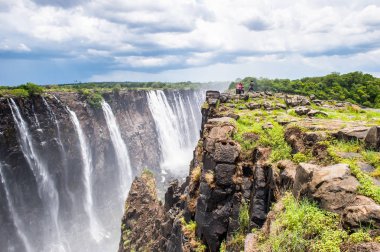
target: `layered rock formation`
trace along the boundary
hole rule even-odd
[[[128,177],[128,170],[134,176],[139,174],[146,166],[153,170],[160,183],[165,183],[164,179],[183,174],[187,171],[188,163],[184,166],[182,162],[188,162],[191,158],[181,156],[168,162],[164,152],[166,147],[161,141],[164,137],[156,119],[162,117],[170,118],[173,128],[168,130],[170,139],[179,143],[174,153],[181,153],[194,145],[198,137],[201,118],[199,107],[203,94],[201,90],[123,90],[117,93],[107,92],[101,95],[109,108],[108,117],[102,104],[91,106],[85,93],[63,92],[47,93],[26,98],[0,98],[0,167],[1,171],[0,202],[0,218],[2,225],[0,229],[0,245],[4,250],[27,251],[109,251],[116,250],[119,221],[126,192],[133,180]],[[192,125],[191,131],[183,125]],[[179,130],[185,135],[179,136]],[[185,136],[186,140],[180,140]]]
[[[378,238],[380,221],[379,188],[375,186],[376,180],[356,166],[356,161],[362,162],[368,160],[362,157],[367,154],[380,155],[372,150],[358,152],[353,160],[346,155],[352,156],[349,151],[339,152],[343,157],[337,155],[334,148],[343,148],[334,141],[345,144],[347,140],[363,141],[353,143],[349,148],[364,148],[364,138],[369,146],[374,146],[370,139],[377,139],[373,129],[369,130],[373,121],[346,121],[328,118],[330,110],[298,116],[291,107],[315,105],[308,97],[291,96],[282,94],[258,93],[237,96],[226,93],[208,92],[206,102],[202,108],[202,125],[201,137],[195,149],[188,176],[183,184],[173,183],[169,189],[165,198],[165,205],[160,206],[156,199],[152,200],[153,209],[160,208],[159,212],[166,212],[165,216],[161,215],[153,218],[148,229],[160,230],[160,236],[147,237],[148,241],[155,246],[155,251],[241,251],[245,246],[246,251],[267,251],[261,245],[273,235],[280,235],[270,230],[276,230],[276,218],[286,210],[281,203],[283,196],[292,193],[294,198],[300,200],[304,198],[317,203],[320,209],[335,213],[341,220],[336,228],[343,233],[360,231],[361,227],[371,229],[367,238],[352,244],[350,239],[342,238],[340,249],[346,251],[361,249],[365,251],[377,251],[379,247]],[[120,246],[120,252],[139,250],[139,241],[131,239],[128,246]],[[149,215],[150,208],[139,208],[141,216]],[[123,224],[128,223],[129,203],[123,218]],[[143,235],[144,230],[138,230],[135,236]],[[140,222],[134,222],[133,227],[140,227]],[[135,195],[140,195],[140,190],[137,186]],[[307,239],[317,239],[318,237],[301,237]],[[322,108],[325,102],[317,101]],[[127,202],[136,197],[130,195]],[[253,234],[249,234],[253,229],[258,231]],[[277,202],[275,209],[270,207]],[[348,160],[355,163],[345,164]],[[290,251],[284,246],[283,251]]]

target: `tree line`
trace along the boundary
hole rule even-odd
[[[253,81],[255,91],[273,91],[305,95],[309,96],[314,94],[318,99],[346,101],[362,105],[369,107],[380,108],[380,79],[368,74],[360,72],[352,72],[344,74],[333,72],[334,73],[319,77],[307,77],[300,79],[293,80],[287,79],[272,79],[264,78],[246,77],[241,80],[237,80],[231,83],[229,87],[231,89],[235,89],[235,84],[241,81],[247,91],[251,82]]]

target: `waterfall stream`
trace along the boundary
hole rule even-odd
[[[93,204],[92,181],[92,161],[90,149],[87,142],[80,124],[78,119],[76,113],[68,108],[66,109],[70,112],[70,117],[75,127],[75,130],[78,136],[78,139],[80,144],[80,148],[83,166],[83,183],[85,187],[85,198],[84,207],[89,219],[89,226],[92,237],[96,242],[100,242],[105,236],[104,231],[100,226],[98,219],[95,213]]]
[[[104,114],[111,139],[115,152],[118,166],[120,182],[121,192],[120,196],[122,197],[123,201],[127,195],[130,183],[132,182],[132,173],[130,160],[128,151],[126,146],[121,135],[119,127],[111,108],[107,102],[103,100],[102,104],[102,109]]]
[[[200,118],[194,118],[196,117],[187,113],[193,113],[189,96],[185,103],[180,93],[173,92],[170,98],[172,102],[171,103],[163,90],[153,90],[148,92],[148,104],[155,122],[159,138],[161,153],[161,169],[165,172],[169,172],[177,176],[182,176],[186,174],[188,170],[187,168],[192,157],[192,151],[197,141],[200,124]],[[200,96],[201,92],[195,92],[192,100],[200,101],[200,99],[196,96]],[[200,104],[195,104],[199,108]],[[189,107],[189,111],[185,109]],[[194,120],[192,123],[190,119]]]
[[[125,200],[134,176],[146,167],[156,172],[162,172],[163,180],[186,175],[194,147],[199,136],[201,117],[199,109],[204,92],[192,90],[128,91],[127,97],[107,95],[99,108],[91,108],[78,93],[52,93],[44,96],[12,99],[0,98],[0,112],[4,119],[0,117],[0,205],[0,218],[6,222],[0,226],[0,251],[19,252],[37,252],[116,251],[120,235],[120,220]]]
[[[33,140],[26,123],[23,119],[17,105],[11,97],[9,103],[15,124],[18,130],[21,149],[35,177],[38,187],[38,192],[47,212],[46,226],[49,231],[44,237],[50,237],[48,243],[54,242],[53,246],[62,250],[63,246],[63,243],[60,236],[60,229],[58,221],[59,201],[59,196],[53,181],[48,172],[47,168],[37,152]]]
[[[7,206],[9,211],[18,235],[21,240],[22,241],[25,248],[26,252],[33,252],[34,250],[32,247],[30,242],[27,236],[27,232],[25,230],[25,225],[19,216],[19,215],[14,205],[12,197],[10,192],[8,188],[8,183],[7,183],[5,175],[3,171],[3,166],[0,161],[0,179],[5,191],[7,203]]]

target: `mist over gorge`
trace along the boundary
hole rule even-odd
[[[1,175],[0,198],[0,220],[2,224],[0,231],[0,245],[7,251],[116,251],[120,234],[120,221],[123,211],[123,205],[133,178],[145,168],[152,170],[161,184],[173,177],[184,177],[187,173],[193,150],[199,137],[201,122],[200,106],[204,99],[204,90],[127,90],[116,94],[111,92],[103,94],[104,100],[99,108],[90,107],[80,94],[72,92],[56,92],[28,98],[0,98],[0,163]]]

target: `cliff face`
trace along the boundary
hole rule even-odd
[[[162,134],[157,124],[158,116],[165,117],[171,116],[172,124],[200,124],[200,113],[195,109],[201,98],[202,91],[185,90],[153,91],[129,90],[118,93],[111,92],[103,94],[104,101],[108,104],[116,121],[115,125],[106,119],[104,106],[96,108],[89,105],[85,95],[67,92],[51,93],[28,98],[0,99],[0,162],[2,186],[0,188],[0,219],[3,225],[0,229],[0,245],[4,248],[13,249],[17,251],[30,251],[30,247],[37,251],[59,250],[86,251],[109,251],[116,250],[117,228],[124,198],[122,182],[129,188],[132,182],[130,177],[123,177],[121,170],[131,169],[133,176],[139,174],[143,168],[150,167],[161,183],[163,178],[177,176],[186,168],[175,164],[163,167],[166,158],[162,141]],[[192,145],[198,136],[196,128],[190,130],[184,129],[182,133],[190,139],[175,151],[180,151]],[[179,112],[180,102],[184,112],[195,117],[181,118]],[[125,145],[128,156],[121,152],[121,145]],[[179,137],[176,132],[171,132],[173,140]],[[152,100],[157,97],[161,98],[153,104]],[[157,116],[157,107],[163,111]],[[75,127],[75,120],[79,121],[79,127]],[[111,131],[116,135],[116,139],[111,136]],[[131,167],[120,167],[125,164]]]
[[[122,224],[122,233],[129,233],[127,241],[122,235],[119,251],[139,251],[142,247],[133,237],[138,237],[148,230],[157,230],[161,235],[147,237],[147,243],[154,244],[153,251],[270,251],[275,248],[279,251],[353,251],[359,249],[366,251],[377,251],[380,247],[378,238],[380,223],[380,191],[377,178],[380,167],[380,154],[376,148],[379,140],[376,134],[380,120],[378,112],[364,110],[351,104],[341,104],[331,101],[327,102],[316,100],[312,101],[306,97],[261,92],[244,95],[220,94],[216,92],[207,92],[206,102],[202,108],[201,137],[195,150],[188,177],[184,183],[173,182],[166,193],[164,205],[160,207],[155,198],[154,209],[160,208],[159,212],[166,212],[165,216],[152,214],[154,226],[147,226],[147,230],[141,229],[141,222],[129,216],[131,207],[127,207]],[[152,210],[148,207],[133,210],[143,216]],[[127,202],[139,195],[139,188],[136,186],[134,195],[129,195]],[[367,228],[364,233],[361,228]]]

